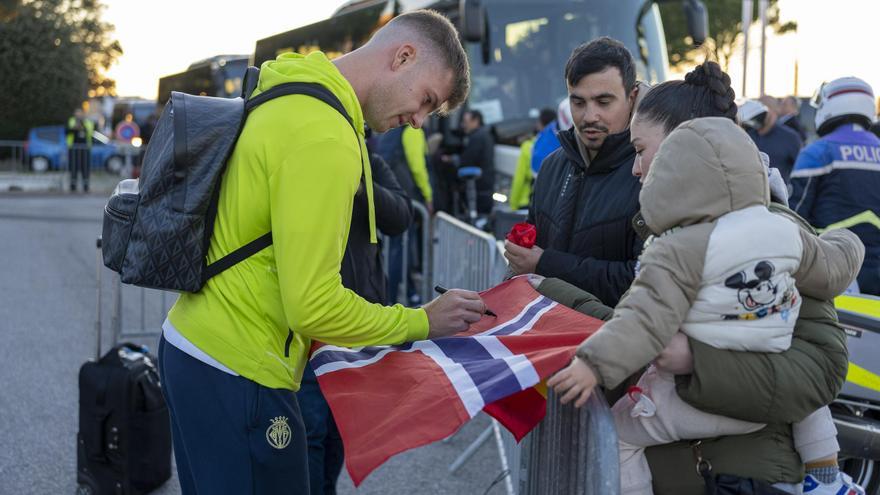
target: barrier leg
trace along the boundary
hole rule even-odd
[[[493,435],[493,427],[491,424],[455,459],[448,469],[449,473],[454,473],[456,471],[473,456],[476,451]]]

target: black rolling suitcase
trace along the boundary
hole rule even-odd
[[[163,484],[171,476],[171,436],[168,410],[162,394],[155,359],[140,345],[124,343],[115,346],[96,361],[90,361],[82,365],[79,372],[79,431],[77,435],[77,493],[83,495],[134,495],[146,493]],[[100,324],[97,324],[98,346],[100,351]]]

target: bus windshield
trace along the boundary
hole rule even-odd
[[[636,63],[638,79],[653,83],[666,79],[668,65],[664,35],[656,5],[648,9],[636,30],[636,19],[645,0],[617,0],[613,2],[590,0],[487,0],[486,4],[489,32],[488,43],[468,43],[468,51],[471,63],[472,79],[469,107],[480,110],[487,124],[514,119],[536,117],[542,107],[555,108],[567,94],[564,78],[564,67],[573,48],[589,40],[602,36],[609,36],[623,42],[632,53]]]

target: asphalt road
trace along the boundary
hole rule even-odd
[[[84,195],[52,194],[0,194],[0,398],[0,494],[73,494],[76,487],[75,439],[78,417],[77,373],[81,364],[95,355],[96,283],[97,275],[95,241],[100,234],[104,194]],[[477,418],[446,443],[437,443],[396,456],[376,471],[356,490],[344,472],[339,484],[339,494],[504,494],[503,482],[489,488],[502,470],[494,440],[485,443],[459,472],[450,475],[446,468],[489,423],[485,418]],[[161,294],[151,291],[142,295],[139,289],[125,288],[122,293],[123,330],[141,329],[157,330],[164,316]],[[112,273],[102,268],[102,322],[105,351],[110,346]],[[154,494],[180,494],[175,477]],[[156,337],[132,339],[155,348]],[[171,295],[164,300],[165,307],[172,303]]]

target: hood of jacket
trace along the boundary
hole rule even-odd
[[[284,83],[297,82],[318,83],[333,92],[340,101],[352,120],[359,134],[363,137],[364,119],[360,105],[353,88],[324,53],[316,51],[304,56],[296,53],[285,53],[272,60],[264,62],[261,67],[257,86],[252,96],[255,96],[271,88]]]
[[[337,97],[351,119],[361,150],[362,165],[366,163],[368,154],[365,142],[364,119],[361,107],[354,89],[337,68],[322,52],[316,51],[304,56],[296,53],[283,53],[274,60],[264,62],[261,67],[257,86],[253,92],[252,97],[281,84],[295,82],[317,83],[329,90]],[[371,242],[377,242],[373,188],[370,166],[363,166],[364,182],[366,188]],[[339,132],[349,132],[346,128]]]
[[[730,119],[719,117],[693,119],[681,124],[664,140],[655,156],[639,196],[642,214],[647,225],[653,233],[659,234],[672,228],[710,222],[729,212],[757,205],[769,206],[769,192],[768,179],[756,146],[746,133]]]

